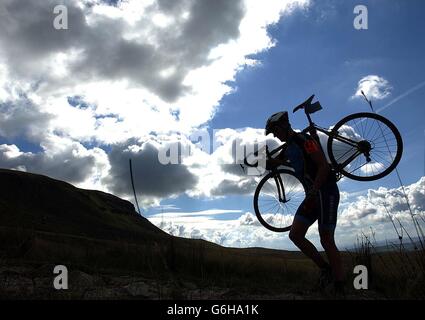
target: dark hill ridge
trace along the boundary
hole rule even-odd
[[[300,299],[311,294],[304,288],[309,288],[317,270],[301,253],[260,248],[248,248],[244,249],[226,248],[204,240],[178,238],[167,234],[138,214],[131,203],[109,194],[97,191],[79,189],[67,183],[36,174],[0,169],[0,298],[75,299],[224,299],[265,298]],[[69,291],[58,291],[52,287],[54,266],[61,264],[69,269]]]
[[[42,231],[54,232],[60,234],[74,235],[100,239],[125,239],[140,240],[151,237],[169,236],[137,213],[131,203],[104,192],[79,189],[67,183],[44,176],[23,172],[0,169],[0,226],[21,228]]]
[[[70,184],[41,175],[11,170],[0,169],[0,237],[0,252],[5,249],[8,244],[13,246],[30,240],[31,243],[55,242],[58,249],[62,243],[83,250],[95,243],[95,247],[101,244],[103,250],[113,248],[124,255],[129,245],[133,245],[139,248],[143,247],[145,251],[155,252],[160,255],[167,268],[175,269],[178,262],[178,254],[188,255],[194,250],[203,252],[224,251],[231,257],[238,255],[249,257],[262,256],[275,256],[286,257],[291,256],[295,253],[285,251],[259,248],[246,249],[226,248],[204,240],[188,239],[171,236],[158,228],[145,218],[139,215],[131,203],[110,194],[98,191],[79,189]],[[15,243],[6,237],[7,232]],[[34,253],[31,257],[38,259]]]
[[[0,297],[41,298],[55,299],[59,298],[190,298],[209,287],[207,297],[223,298],[242,297],[245,291],[272,294],[273,290],[288,290],[304,281],[309,281],[308,277],[300,281],[299,272],[315,270],[310,262],[306,262],[301,253],[258,248],[237,249],[223,247],[204,240],[188,239],[170,236],[138,214],[131,203],[109,194],[97,191],[79,189],[67,183],[44,176],[23,172],[0,169]],[[59,264],[66,265],[71,272],[70,281],[71,290],[61,294],[51,288],[53,266]]]

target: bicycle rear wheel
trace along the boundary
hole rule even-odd
[[[259,222],[266,228],[275,232],[285,232],[290,230],[295,213],[302,202],[305,198],[305,185],[294,175],[293,171],[285,169],[279,169],[271,172],[264,177],[259,183],[255,191],[254,198],[254,209]]]
[[[348,116],[339,121],[332,130],[327,144],[329,158],[334,167],[345,176],[352,179],[360,181],[370,181],[379,179],[389,174],[397,165],[402,157],[403,145],[401,136],[394,124],[387,119],[375,113],[357,113]]]

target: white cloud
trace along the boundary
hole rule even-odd
[[[65,138],[60,138],[56,136],[51,136],[41,144],[42,151],[36,153],[28,152],[23,152],[15,145],[0,145],[0,167],[32,172],[36,172],[40,174],[44,174],[54,178],[67,181],[75,184],[79,187],[102,190],[107,190],[101,181],[108,173],[109,169],[109,164],[106,153],[101,149],[97,148],[87,149],[79,143],[71,141]]]
[[[387,80],[382,77],[375,75],[368,75],[360,80],[356,91],[352,98],[363,97],[362,90],[366,96],[370,99],[381,100],[387,97],[391,94],[392,88],[390,84]]]
[[[145,135],[152,131],[174,130],[187,132],[212,118],[221,98],[233,89],[225,82],[233,80],[236,73],[253,62],[247,56],[269,49],[273,43],[267,32],[267,26],[277,22],[283,14],[288,14],[298,7],[306,7],[308,0],[274,1],[260,4],[251,0],[183,1],[173,4],[163,1],[141,2],[137,0],[119,1],[117,6],[111,6],[101,1],[65,1],[69,12],[69,30],[62,32],[52,28],[52,17],[49,13],[55,4],[53,0],[38,2],[26,0],[6,0],[0,5],[2,14],[0,26],[4,31],[0,37],[1,48],[0,53],[1,74],[8,72],[11,85],[25,84],[40,107],[59,117],[52,125],[61,128],[75,139],[95,139],[103,143],[114,143]],[[93,108],[83,116],[87,119],[84,135],[73,123],[77,120],[67,117],[72,107],[67,105],[67,97],[76,95],[83,97]],[[113,114],[118,121],[96,121],[97,117],[104,117]],[[105,127],[110,128],[114,135],[105,133]],[[179,115],[178,122],[173,115],[176,111]],[[64,119],[68,119],[68,125],[63,128]],[[32,12],[31,19],[23,12]],[[1,97],[6,96],[2,85]],[[164,25],[172,23],[172,28]]]
[[[160,144],[162,138],[182,133],[187,134],[212,119],[223,96],[234,89],[230,84],[238,71],[257,63],[250,56],[273,47],[274,43],[267,31],[268,27],[298,8],[307,8],[309,0],[296,0],[259,2],[255,0],[179,1],[145,1],[133,0],[119,1],[115,7],[99,0],[64,0],[69,16],[69,30],[55,30],[52,26],[55,1],[5,0],[0,3],[0,126],[0,136],[8,138],[24,138],[41,147],[42,151],[34,155],[25,153],[6,164],[54,175],[59,174],[45,162],[43,166],[30,164],[37,159],[52,159],[49,153],[56,149],[66,153],[71,144],[97,155],[96,146],[105,145],[113,150],[102,168],[110,167],[110,177],[127,176],[126,158],[129,146],[154,139]],[[188,191],[192,196],[211,195],[213,189],[225,180],[238,182],[239,178],[223,169],[220,162],[227,162],[224,149],[213,154],[197,151],[175,172],[183,175],[190,180],[195,174],[202,176],[202,181],[189,191],[183,186],[179,192]],[[125,188],[114,187],[112,182],[102,186],[110,191],[125,193]],[[142,151],[136,151],[135,166],[149,165],[136,157]],[[90,179],[84,174],[70,180],[82,182]],[[90,164],[95,167],[84,172],[96,172],[95,162],[87,161],[85,168]],[[85,157],[67,157],[70,162]],[[56,155],[55,161],[65,161]],[[193,185],[182,181],[181,186]],[[70,174],[59,177],[71,178]],[[97,181],[98,175],[91,178]]]
[[[246,247],[259,246],[279,249],[286,248],[295,249],[288,238],[286,234],[275,233],[267,230],[256,222],[257,218],[250,213],[245,213],[241,218],[230,220],[220,220],[214,219],[212,215],[204,216],[178,217],[160,217],[148,218],[151,222],[170,234],[177,236],[189,238],[199,238],[214,242],[221,245],[231,247]],[[251,224],[246,221],[251,218]]]
[[[350,197],[340,205],[340,210],[338,224],[339,232],[346,242],[351,241],[358,235],[365,230],[372,228],[376,235],[377,240],[396,239],[397,235],[390,220],[393,219],[400,234],[406,235],[405,231],[401,232],[398,221],[400,221],[412,238],[417,236],[413,221],[401,187],[397,188],[385,188],[381,187],[375,190],[372,189],[368,190],[366,195]],[[417,221],[424,227],[423,223],[425,215],[425,177],[421,177],[418,181],[407,186],[405,188],[413,214],[416,216]]]
[[[250,128],[232,129],[215,130],[213,138],[214,142],[210,144],[210,149],[214,149],[210,154],[197,151],[190,157],[185,162],[191,172],[200,177],[197,186],[188,193],[192,196],[221,197],[228,195],[242,195],[253,194],[256,186],[265,170],[254,170],[248,174],[248,172],[243,170],[240,165],[244,156],[254,151],[254,146],[264,143],[276,146],[277,143],[275,139],[271,140],[270,137],[265,137],[263,129]]]
[[[269,231],[260,224],[255,214],[248,212],[243,213],[237,218],[229,220],[217,219],[214,214],[205,214],[201,210],[198,215],[195,211],[189,214],[172,213],[162,216],[158,214],[148,219],[165,231],[171,234],[189,238],[194,236],[226,246],[237,247],[252,247],[259,246],[280,249],[296,249],[288,238],[288,233],[277,233]],[[340,205],[336,235],[337,245],[342,249],[351,248],[355,243],[357,236],[364,232],[369,233],[371,227],[375,234],[376,240],[380,241],[398,239],[383,205],[385,203],[393,219],[399,219],[411,236],[416,236],[415,230],[403,195],[400,188],[381,188],[375,190],[369,189],[366,195],[360,196],[356,193],[350,194],[344,191]],[[425,216],[425,176],[405,188],[415,215]],[[307,236],[317,247],[321,248],[317,227],[317,222],[309,230]],[[230,210],[224,210],[219,212],[230,212]]]
[[[150,216],[150,218],[174,218],[183,217],[198,216],[202,216],[219,215],[229,213],[241,213],[241,210],[234,210],[228,209],[230,210],[220,209],[210,209],[206,210],[193,212],[163,212]]]
[[[241,130],[223,129],[217,133],[219,145],[213,152],[193,148],[193,153],[179,165],[163,166],[157,162],[157,153],[171,143],[195,147],[187,138],[178,140],[180,134],[189,134],[213,118],[224,95],[231,93],[234,88],[231,84],[237,73],[260,62],[252,60],[252,55],[269,49],[276,44],[267,32],[267,28],[295,10],[308,7],[309,0],[234,0],[201,1],[195,0],[170,1],[158,0],[143,1],[135,0],[119,1],[116,7],[99,0],[63,0],[69,10],[69,29],[65,32],[52,29],[53,8],[57,1],[3,0],[0,4],[0,135],[6,139],[21,138],[41,147],[39,151],[30,152],[14,144],[0,144],[0,166],[41,173],[71,182],[83,187],[100,189],[129,197],[131,193],[127,158],[133,158],[137,187],[143,205],[158,204],[162,198],[174,197],[182,193],[195,197],[216,197],[231,194],[252,194],[256,179],[247,177],[233,161],[235,142],[247,145],[263,136],[263,129],[246,128]],[[169,216],[168,229],[181,235],[200,237],[236,246],[249,245],[280,246],[288,242],[286,237],[269,232],[257,223],[251,212],[238,219],[221,222],[213,217],[222,211],[207,211],[196,214]],[[351,205],[345,205],[340,218],[341,226],[348,229],[385,219],[379,204],[384,194],[392,210],[402,218],[406,217],[406,208],[397,189],[374,190]],[[383,77],[371,75],[360,80],[355,97],[363,90],[370,98],[383,99],[390,94],[391,86]],[[423,214],[423,181],[408,188],[414,211]],[[108,146],[109,154],[96,146]],[[69,99],[79,102],[70,104]]]
[[[386,213],[384,205],[393,216],[401,215],[404,217],[409,216],[408,206],[401,187],[392,189],[381,187],[376,190],[370,189],[365,196],[357,197],[356,201],[351,202],[350,206],[343,210],[341,214],[341,218],[350,221],[358,221],[358,219],[367,217],[372,220],[381,218],[375,215],[380,212]],[[417,182],[405,187],[405,190],[414,214],[420,215],[425,213],[425,177],[421,177]]]
[[[23,154],[16,145],[0,145],[0,151],[4,158],[5,157],[7,159],[12,159],[17,158]]]

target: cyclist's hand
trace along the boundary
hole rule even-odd
[[[280,162],[275,159],[267,159],[266,162],[266,170],[271,170],[275,168],[280,165]]]

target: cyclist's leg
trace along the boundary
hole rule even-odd
[[[340,253],[335,243],[334,238],[334,229],[319,228],[320,237],[321,243],[325,251],[330,263],[334,276],[336,281],[343,281],[344,277],[341,258]]]
[[[334,275],[336,281],[342,281],[344,277],[343,272],[342,263],[339,251],[335,243],[334,235],[337,219],[337,212],[339,201],[339,191],[336,184],[331,183],[321,190],[320,196],[321,206],[321,214],[318,218],[320,239],[323,247],[327,255],[333,271]]]
[[[304,215],[302,210],[304,204],[302,203],[295,216],[289,235],[289,237],[294,244],[321,269],[329,265],[327,263],[320,254],[317,249],[310,241],[305,238],[306,233],[309,227],[313,224],[316,219],[313,219]]]

